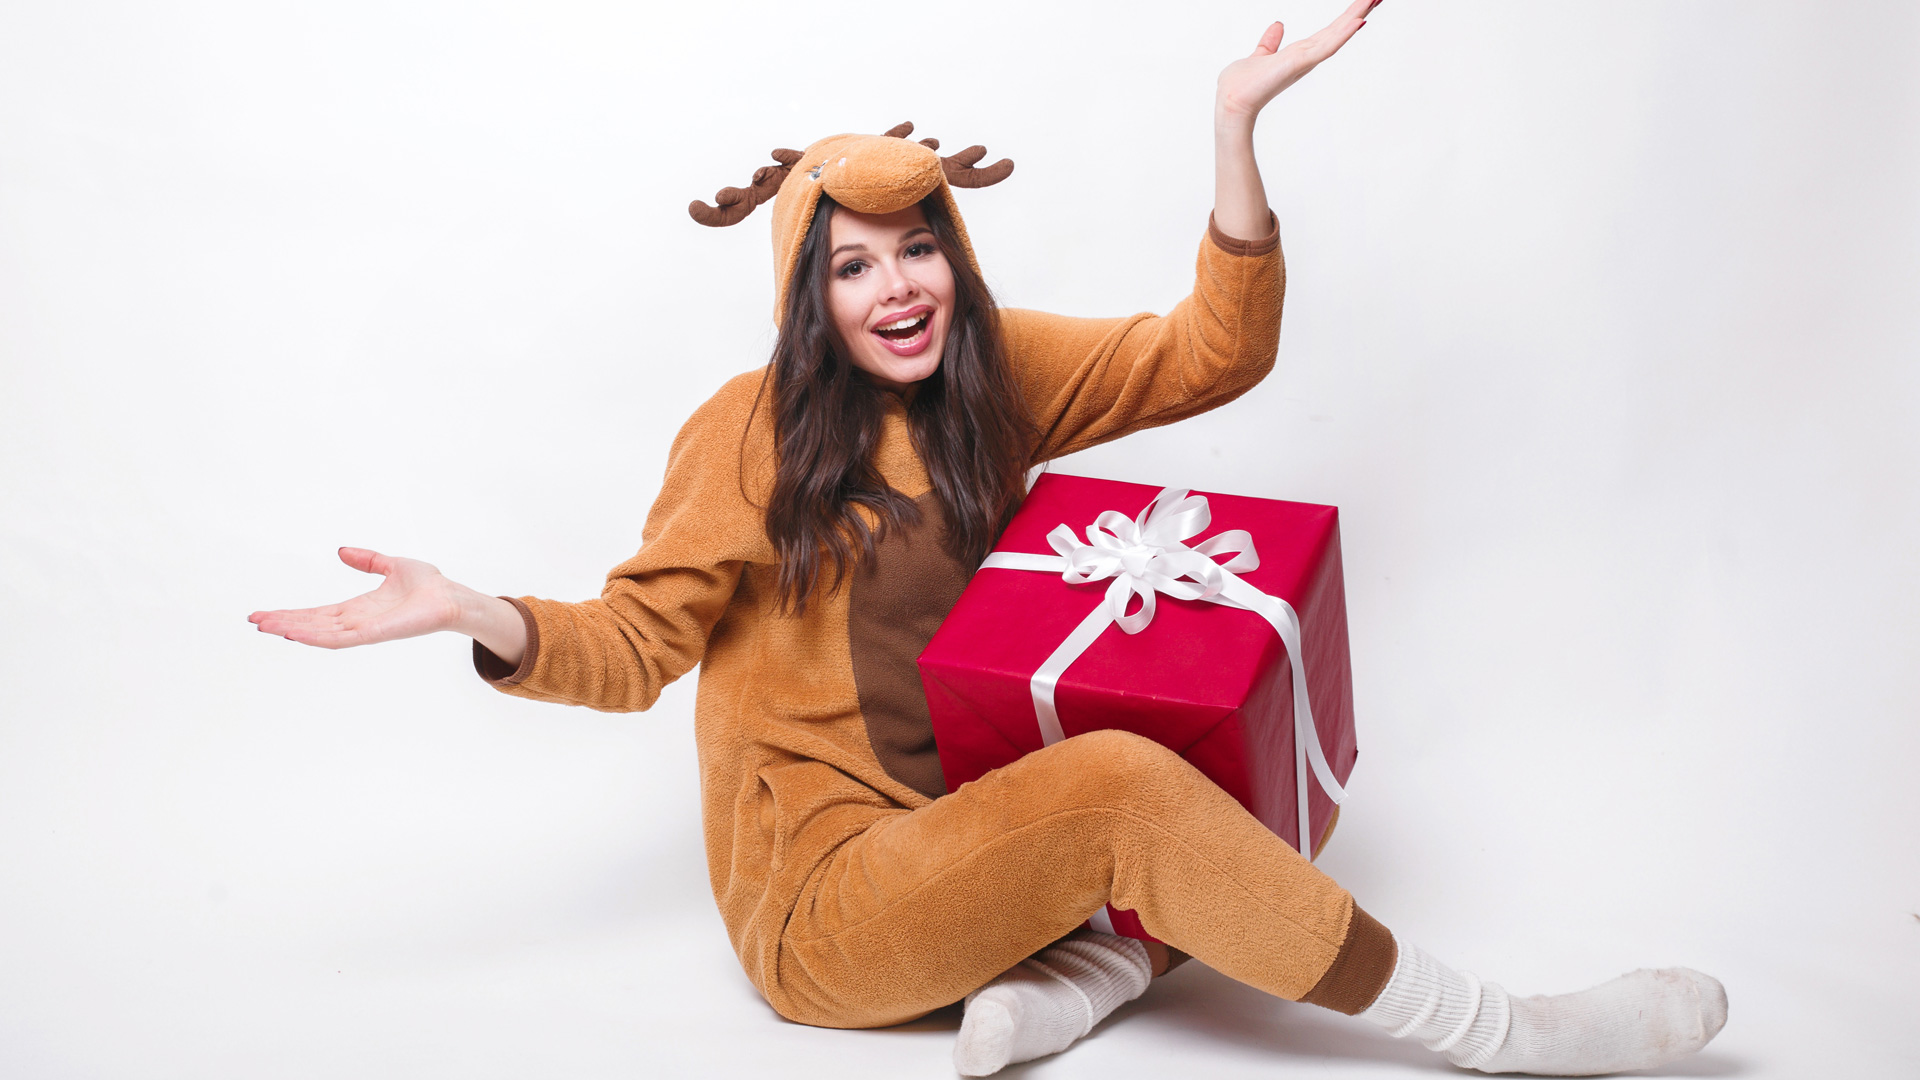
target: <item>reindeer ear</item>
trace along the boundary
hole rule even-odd
[[[712,227],[730,226],[746,218],[755,207],[774,198],[790,171],[802,159],[799,151],[784,148],[772,150],[771,155],[779,164],[759,167],[753,174],[749,188],[725,187],[716,193],[714,206],[695,199],[689,205],[690,216],[698,223]]]
[[[904,121],[883,133],[883,137],[889,137],[905,139],[913,132],[914,126],[911,121]]]

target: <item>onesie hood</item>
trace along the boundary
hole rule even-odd
[[[744,219],[760,202],[774,201],[772,233],[775,282],[775,320],[780,320],[800,250],[823,193],[853,211],[872,214],[892,213],[937,194],[947,211],[968,261],[977,274],[980,268],[951,188],[984,187],[1005,179],[1013,170],[1013,162],[1005,158],[985,168],[972,167],[985,156],[985,148],[977,145],[944,158],[937,154],[938,140],[908,141],[914,127],[909,121],[880,135],[840,134],[821,139],[801,151],[777,149],[771,153],[777,163],[755,171],[751,188],[721,188],[712,207],[697,200],[688,207],[692,217],[703,225],[726,226]]]

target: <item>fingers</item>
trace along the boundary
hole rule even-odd
[[[254,613],[248,620],[264,628],[272,626],[293,625],[342,624],[344,616],[343,609],[338,605],[311,609],[289,609]]]
[[[1365,17],[1381,0],[1357,0],[1338,18],[1318,32],[1295,43],[1294,47],[1311,57],[1310,64],[1317,64],[1340,50],[1365,24]]]
[[[1363,26],[1367,16],[1379,4],[1381,0],[1355,0],[1344,13],[1305,41],[1323,42],[1335,50]]]
[[[372,550],[350,547],[341,547],[338,551],[339,558],[349,566],[362,572],[385,575],[389,573],[391,561],[388,557]]]
[[[278,635],[290,641],[302,644],[334,650],[348,648],[368,643],[368,637],[357,628],[290,628]]]
[[[1337,29],[1329,28],[1331,32],[1330,37],[1324,48],[1323,59],[1334,54],[1342,47],[1362,28],[1367,24],[1364,20],[1354,20]]]
[[[249,622],[259,625],[272,621],[309,618],[339,618],[344,612],[344,606],[336,604],[308,609],[278,609],[252,612],[248,617]]]
[[[1269,55],[1277,51],[1284,37],[1284,25],[1280,22],[1276,21],[1267,28],[1252,54],[1256,56]]]
[[[346,616],[338,605],[324,608],[259,612],[248,617],[261,632],[276,635],[295,642],[331,649],[345,648],[381,640],[379,622],[369,622],[363,618]]]
[[[289,637],[289,631],[336,630],[344,627],[339,607],[255,612],[248,619],[262,632]]]

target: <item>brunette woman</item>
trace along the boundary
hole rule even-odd
[[[1155,938],[1263,991],[1364,1017],[1475,1069],[1569,1075],[1648,1067],[1694,1052],[1720,1029],[1726,1001],[1717,981],[1686,969],[1638,972],[1576,995],[1523,999],[1442,965],[1368,916],[1352,898],[1171,750],[1110,730],[1064,740],[951,793],[944,789],[914,661],[1022,495],[1022,474],[1035,463],[1227,403],[1264,377],[1276,356],[1284,268],[1253,152],[1253,122],[1264,104],[1347,43],[1371,8],[1360,0],[1325,30],[1283,49],[1279,23],[1219,77],[1216,111],[1216,204],[1198,255],[1195,292],[1164,317],[1076,319],[996,307],[982,279],[951,189],[1003,180],[1012,164],[978,168],[979,147],[943,159],[904,125],[882,136],[838,136],[789,152],[694,216],[729,225],[772,198],[779,339],[769,366],[729,381],[678,434],[637,555],[613,570],[601,598],[581,603],[494,598],[449,581],[423,562],[343,548],[343,561],[386,579],[375,591],[336,606],[253,614],[260,630],[332,649],[446,630],[470,635],[479,674],[508,694],[610,710],[647,709],[667,682],[701,666],[697,711],[706,839],[714,894],[747,975],[784,1017],[842,1028],[892,1025],[967,998],[955,1062],[969,1076],[1065,1048],[1172,962],[1169,950],[1077,928],[1107,902],[1135,910]]]

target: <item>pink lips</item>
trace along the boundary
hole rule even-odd
[[[904,357],[918,355],[931,344],[932,306],[922,304],[888,316],[875,325],[890,325],[907,318],[924,317],[924,321],[912,339],[896,340],[871,330],[871,335],[893,354]]]

